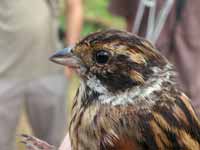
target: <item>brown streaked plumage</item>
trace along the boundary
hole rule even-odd
[[[130,33],[116,30],[110,30],[94,33],[86,37],[73,47],[69,53],[58,53],[52,57],[52,61],[73,67],[83,80],[75,98],[72,113],[72,119],[70,125],[70,134],[73,150],[156,150],[196,150],[200,149],[200,123],[188,99],[179,89],[175,81],[176,75],[172,66],[149,42]],[[67,60],[73,56],[76,61],[74,64]]]
[[[81,79],[81,85],[76,95],[72,109],[72,116],[69,129],[72,147],[72,150],[200,150],[200,123],[190,103],[190,100],[181,91],[176,83],[176,74],[172,66],[149,42],[130,33],[116,30],[108,30],[106,31],[98,32],[91,34],[83,39],[73,47],[69,48],[57,53],[51,57],[51,61],[72,67],[79,75]]]

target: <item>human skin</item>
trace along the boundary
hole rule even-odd
[[[66,0],[65,3],[65,13],[66,27],[65,27],[67,31],[66,33],[66,37],[65,41],[68,46],[73,45],[79,40],[81,31],[82,30],[83,18],[83,13],[82,0]],[[66,67],[65,70],[65,74],[68,79],[70,79],[72,75],[72,70],[70,68]]]
[[[64,139],[61,145],[58,150],[71,150],[71,146],[69,136],[68,132]]]

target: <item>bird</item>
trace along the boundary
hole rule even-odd
[[[72,150],[200,150],[200,122],[191,104],[191,100],[182,91],[177,81],[178,76],[172,64],[148,41],[129,32],[113,29],[109,29],[92,33],[82,39],[73,46],[64,49],[51,56],[50,60],[54,62],[71,68],[77,73],[80,78],[80,86],[78,89],[73,102],[71,119],[69,127],[69,132]]]

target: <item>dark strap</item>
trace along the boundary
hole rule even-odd
[[[177,27],[177,26],[181,21],[182,17],[182,13],[187,1],[188,0],[176,0],[176,8],[175,6],[176,10],[176,17],[174,22],[174,26],[172,32],[171,36],[172,34],[171,40],[169,54],[170,52],[169,56],[172,55],[173,51],[174,53],[175,45],[175,36],[176,32],[175,31]]]
[[[182,12],[184,8],[184,7],[186,4],[187,0],[176,0],[176,21],[179,22],[180,22],[180,21],[182,17],[180,16],[182,16]]]

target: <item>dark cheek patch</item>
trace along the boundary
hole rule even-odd
[[[102,84],[108,87],[108,89],[112,91],[112,92],[116,92],[120,90],[122,91],[137,85],[140,83],[138,82],[133,80],[127,75],[116,73],[117,74],[113,73],[106,73],[106,74],[102,76],[103,75],[99,74],[96,75],[99,80],[100,80]]]
[[[114,57],[110,60],[108,65],[103,67],[103,72],[102,70],[95,74],[97,77],[101,82],[104,85],[110,90],[113,92],[122,91],[123,91],[134,86],[141,84],[142,79],[141,81],[139,78],[139,76],[138,75],[138,79],[136,75],[134,77],[130,75],[130,68],[128,65],[128,57],[125,55],[116,55],[118,56]],[[97,67],[95,67],[99,69],[101,68]]]
[[[100,67],[101,66],[93,66],[91,71],[92,71],[95,76],[100,80],[102,84],[106,86],[107,88],[113,92],[122,91],[127,90],[125,89],[131,88],[138,85],[144,84],[148,77],[148,73],[151,73],[149,72],[145,72],[148,70],[144,64],[138,64],[132,61],[129,56],[125,55],[117,55],[110,60],[109,63]]]

